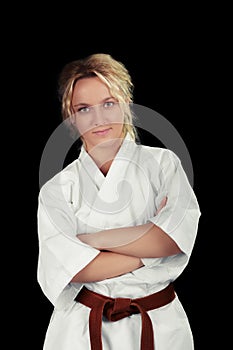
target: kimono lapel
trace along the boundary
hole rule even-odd
[[[134,141],[127,135],[124,140],[117,154],[114,159],[108,172],[106,176],[98,194],[100,198],[101,198],[108,203],[114,203],[118,198],[120,193],[124,193],[124,197],[127,198],[127,195],[131,196],[130,195],[129,187],[132,188],[126,184],[128,184],[127,179],[127,170],[132,160],[134,153],[136,149],[136,145]],[[124,203],[120,204],[124,206]]]
[[[108,172],[106,176],[102,173],[94,161],[90,156],[85,150],[83,146],[82,146],[79,159],[81,163],[82,171],[84,177],[89,177],[92,181],[98,191],[100,191],[104,184],[108,183],[116,178],[116,181],[119,182],[119,178],[122,174],[122,172],[127,165],[126,163],[131,159],[136,148],[136,144],[135,143],[128,134],[127,134],[117,154],[114,159]]]
[[[102,185],[105,180],[105,176],[104,175],[100,170],[94,161],[90,156],[85,150],[83,146],[82,146],[79,159],[81,164],[81,170],[82,174],[81,178],[84,179],[89,179],[92,183],[96,188],[97,191],[99,191]]]
[[[100,230],[118,226],[119,222],[119,215],[120,215],[122,223],[129,220],[129,213],[133,199],[133,189],[130,177],[130,170],[137,147],[136,143],[130,138],[126,136],[116,156],[113,161],[106,177],[104,176],[88,153],[83,148],[80,154],[80,171],[79,173],[82,205],[77,214],[81,231],[90,233]],[[87,225],[84,228],[83,224]]]

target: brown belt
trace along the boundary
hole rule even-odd
[[[93,350],[102,350],[102,342],[101,338],[102,326],[102,317],[105,316],[110,321],[117,321],[125,317],[127,317],[133,314],[141,313],[142,322],[141,341],[141,350],[154,350],[154,340],[152,323],[150,318],[146,311],[158,308],[171,302],[175,297],[175,293],[173,284],[169,284],[165,289],[145,297],[135,299],[125,298],[113,298],[105,296],[89,290],[84,286],[76,297],[75,300],[83,304],[91,309],[89,319],[89,325],[91,348]]]

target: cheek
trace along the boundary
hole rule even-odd
[[[87,120],[80,120],[80,119],[75,121],[75,126],[81,135],[82,135],[87,132],[91,129],[93,128]]]
[[[123,124],[124,122],[124,117],[122,112],[118,111],[117,112],[109,113],[108,118],[108,122],[111,123]]]

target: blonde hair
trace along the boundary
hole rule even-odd
[[[84,78],[96,76],[104,83],[107,85],[112,96],[123,106],[124,112],[124,121],[123,132],[125,137],[127,131],[133,139],[136,140],[137,133],[133,123],[134,116],[128,105],[133,102],[133,89],[134,87],[128,71],[122,63],[116,60],[108,54],[99,53],[97,54],[93,54],[83,59],[73,61],[64,66],[63,70],[61,72],[58,82],[59,86],[59,90],[58,90],[62,108],[62,117],[64,121],[73,114],[72,105],[72,98],[75,85],[78,80]]]

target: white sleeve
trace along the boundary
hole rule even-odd
[[[189,259],[193,248],[197,233],[199,218],[201,214],[197,200],[192,187],[189,182],[186,174],[182,166],[179,158],[171,151],[166,151],[167,156],[163,163],[160,179],[158,191],[155,201],[156,208],[158,208],[163,198],[167,196],[167,203],[159,213],[153,217],[149,219],[149,221],[160,227],[164,231],[174,240],[182,251]],[[152,263],[152,259],[143,259],[144,265],[149,265]]]
[[[61,184],[55,183],[51,181],[44,185],[40,191],[39,195],[38,212],[38,225],[39,253],[37,273],[38,282],[43,292],[53,305],[59,308],[63,308],[73,300],[82,285],[70,283],[71,279],[100,253],[100,251],[85,244],[76,238],[77,230],[75,216],[70,205],[67,201]]]

